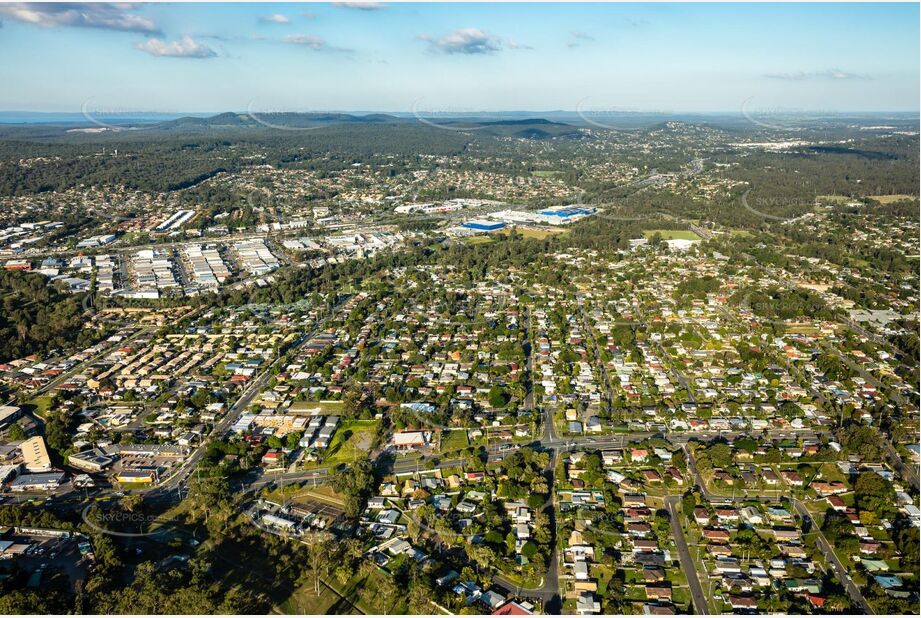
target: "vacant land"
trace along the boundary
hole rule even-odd
[[[836,203],[846,203],[854,199],[846,196],[834,195],[820,195],[816,197],[816,201]]]
[[[683,240],[701,240],[700,236],[694,232],[689,230],[677,230],[654,229],[652,230],[644,230],[644,236],[648,239],[652,238],[657,232],[663,240],[674,240],[678,239]]]
[[[886,204],[907,200],[914,201],[919,197],[905,194],[895,194],[893,195],[880,195],[866,196],[870,199],[885,205]]]
[[[348,463],[367,455],[370,451],[380,421],[374,420],[350,420],[343,423],[335,434],[324,458],[324,463],[329,464]]]
[[[342,413],[344,404],[340,401],[298,401],[292,403],[289,409],[292,412],[310,413],[324,415],[338,415]]]
[[[567,232],[566,230],[558,229],[535,228],[525,227],[517,227],[517,226],[512,229],[517,233],[526,238],[530,238],[540,240],[559,234],[563,234]],[[511,230],[505,229],[501,233],[506,234],[510,234]]]
[[[465,448],[469,445],[466,430],[451,430],[442,434],[441,449],[442,452],[449,452],[459,450]]]
[[[27,401],[26,406],[35,406],[31,411],[39,416],[43,417],[52,404],[53,398],[50,396],[39,396]]]

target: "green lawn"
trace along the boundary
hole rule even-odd
[[[561,172],[549,170],[536,170],[532,171],[532,175],[536,177],[547,178],[558,176],[557,175]]]
[[[541,240],[551,236],[568,233],[568,230],[558,229],[540,229],[525,227],[515,226],[514,231],[526,238]],[[500,233],[506,234],[510,234],[512,231],[507,228]]]
[[[43,417],[50,407],[53,400],[52,396],[42,396],[36,397],[26,402],[26,405],[34,407],[32,411],[33,413]]]
[[[334,435],[331,443],[324,455],[323,462],[327,465],[352,462],[370,452],[372,443],[380,420],[350,420],[342,423]]]
[[[294,412],[300,412],[304,413],[313,412],[324,415],[338,415],[343,413],[344,405],[342,401],[296,401],[291,404],[289,411]]]
[[[853,199],[846,196],[834,195],[820,195],[816,197],[817,201],[825,202],[840,203],[845,203]]]
[[[652,238],[657,232],[663,240],[671,240],[675,239],[690,240],[702,240],[695,232],[688,230],[676,230],[654,229],[652,230],[646,230],[643,232],[644,236],[648,239]]]
[[[453,430],[442,433],[441,450],[442,453],[454,451],[466,448],[469,445],[466,430]]]
[[[339,596],[329,588],[321,586],[319,597],[311,585],[305,585],[298,589],[287,599],[278,605],[277,609],[283,614],[294,615],[325,615],[336,606],[336,613],[355,614],[361,613],[346,604],[342,604]]]

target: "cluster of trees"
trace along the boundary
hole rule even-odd
[[[742,289],[731,296],[730,301],[738,305],[747,305],[755,315],[769,319],[782,320],[792,320],[800,318],[819,319],[834,319],[835,314],[820,297],[811,292],[799,289],[793,290],[785,288],[775,288],[770,290],[754,289]]]
[[[41,355],[55,349],[67,349],[92,345],[101,335],[100,331],[87,327],[83,316],[82,295],[69,294],[48,283],[44,276],[37,274],[0,270],[0,294],[2,298],[0,310],[0,363],[36,353]]]
[[[441,130],[418,123],[350,123],[334,124],[311,131],[290,131],[274,130],[252,122],[237,126],[219,119],[207,123],[171,122],[142,131],[93,135],[67,133],[63,127],[7,127],[0,131],[0,195],[19,195],[64,190],[79,185],[120,185],[133,189],[156,192],[175,191],[194,186],[222,172],[236,172],[246,166],[267,164],[275,166],[334,171],[356,163],[366,162],[391,166],[398,174],[402,163],[386,155],[401,155],[407,164],[426,154],[459,155],[472,139],[458,132]],[[21,158],[46,157],[40,164],[26,166],[16,164]]]
[[[366,458],[355,461],[349,466],[344,467],[334,473],[330,479],[330,484],[334,490],[344,495],[345,499],[344,513],[348,518],[355,518],[363,511],[368,499],[377,485],[377,480],[372,462]]]
[[[884,451],[883,439],[876,428],[861,424],[854,423],[841,429],[837,433],[837,437],[841,445],[845,448],[847,453],[857,454],[863,461],[878,461],[882,458]]]

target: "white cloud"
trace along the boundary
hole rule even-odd
[[[292,34],[282,38],[282,42],[306,47],[315,51],[342,52],[351,52],[352,50],[345,48],[335,47],[328,44],[325,40],[318,36],[307,34]]]
[[[290,23],[289,18],[284,15],[276,13],[268,16],[261,17],[260,21],[268,23],[281,24],[286,24]]]
[[[508,49],[519,50],[533,50],[536,49],[532,46],[527,44],[519,43],[512,41],[508,42]]]
[[[318,36],[305,34],[296,34],[285,36],[282,40],[286,43],[305,46],[318,51],[325,49],[327,46],[326,42]]]
[[[497,52],[503,48],[502,40],[476,28],[461,28],[437,39],[424,34],[418,38],[429,42],[432,49],[447,54],[464,54],[468,55],[487,54]]]
[[[155,38],[152,38],[136,45],[136,48],[154,56],[163,57],[208,58],[218,55],[215,51],[206,45],[196,42],[191,36],[185,36],[180,39],[175,41],[168,41]]]
[[[345,1],[333,2],[332,4],[337,7],[354,9],[364,11],[372,11],[385,8],[386,5],[380,2],[372,1],[355,0],[353,1]]]
[[[20,2],[0,4],[0,14],[14,20],[47,28],[60,27],[72,27],[95,28],[135,32],[154,33],[159,31],[156,25],[151,19],[133,13],[136,9],[136,5],[125,3],[65,3],[61,2],[39,3]]]

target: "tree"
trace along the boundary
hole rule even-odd
[[[331,554],[333,537],[329,533],[321,532],[315,532],[304,538],[308,548],[308,561],[314,581],[315,595],[320,596],[321,569],[328,569],[333,560]]]
[[[728,445],[724,443],[718,443],[707,448],[706,453],[714,466],[723,468],[729,466],[733,463],[732,448]]]
[[[343,468],[332,475],[330,483],[334,490],[345,495],[346,499],[345,508],[346,517],[355,518],[362,512],[366,501],[375,486],[375,477],[371,461],[366,458],[355,461],[351,466]]]
[[[27,436],[25,432],[19,424],[18,422],[14,422],[7,432],[7,440],[14,442],[25,440]]]
[[[895,492],[891,483],[875,472],[862,472],[858,476],[854,484],[856,503],[859,509],[877,514],[880,518],[884,518],[896,512]]]
[[[695,491],[685,494],[682,498],[682,511],[686,518],[690,519],[693,518],[695,509],[699,503],[699,498]]]
[[[133,513],[143,504],[143,496],[136,494],[129,494],[121,498],[120,505],[126,511]]]
[[[488,394],[488,400],[490,405],[495,408],[503,408],[509,403],[509,396],[504,388],[497,384],[491,387]]]

